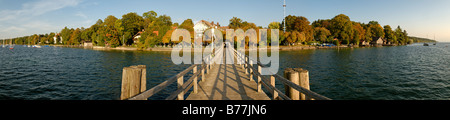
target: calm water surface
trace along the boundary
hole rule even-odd
[[[450,99],[450,48],[446,47],[450,45],[446,43],[441,43],[436,46],[425,47],[420,44],[405,46],[373,48],[337,49],[328,49],[293,51],[280,51],[280,75],[283,69],[289,67],[301,67],[310,71],[310,82],[312,90],[333,99],[366,100],[414,100],[418,99],[445,100]],[[6,48],[0,48],[0,100],[88,100],[117,100],[120,96],[121,79],[123,67],[142,64],[147,66],[147,88],[153,87],[188,67],[188,65],[177,66],[170,61],[170,52],[115,51],[98,51],[86,49],[53,47],[44,47],[40,49],[24,47],[17,45],[13,51]],[[163,99],[176,88],[173,85],[150,99]],[[284,91],[283,85],[277,82],[277,87]]]

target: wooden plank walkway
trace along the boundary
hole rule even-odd
[[[224,59],[222,59],[223,64],[216,65],[211,69],[210,73],[206,75],[206,80],[198,83],[199,84],[198,89],[198,93],[192,93],[188,96],[186,100],[272,100],[263,92],[257,92],[257,83],[254,81],[250,81],[248,75],[246,75],[244,69],[239,65],[234,62],[234,64],[224,64],[228,61],[231,61],[232,55],[235,56],[232,51],[233,48],[225,48],[224,51]],[[233,61],[236,61],[236,57],[234,57]]]

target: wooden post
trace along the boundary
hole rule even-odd
[[[122,80],[121,95],[120,99],[123,100],[125,100],[132,97],[137,95],[145,91],[146,89],[146,66],[144,65],[138,65],[140,66],[136,66],[124,67],[123,69]]]
[[[177,79],[177,88],[180,89],[181,89],[184,81],[183,82],[184,79],[183,78],[185,77],[181,76]],[[179,95],[178,93],[177,100],[184,100],[184,91],[182,91]]]
[[[138,65],[138,68],[142,70],[141,73],[142,73],[141,78],[141,82],[140,80],[141,84],[140,83],[141,86],[140,93],[144,92],[145,90],[146,92],[146,80],[147,82],[146,77],[146,65]]]
[[[244,62],[245,60],[244,67],[245,74],[248,74],[248,64],[247,60],[248,62],[247,58],[243,58],[245,59]]]
[[[261,75],[258,75],[257,78],[257,90],[258,92],[262,92],[261,85]],[[261,74],[261,66],[257,65],[258,67],[258,73]]]
[[[310,90],[309,79],[309,74],[308,70],[305,70],[301,68],[295,68],[294,70],[298,72],[299,74],[299,85],[304,88]],[[311,100],[311,98],[305,96],[305,94],[300,93],[300,100]]]
[[[272,75],[270,77],[270,84],[276,88],[275,83],[275,77],[276,76]],[[273,100],[278,100],[279,99],[278,96],[278,91],[277,93],[274,89],[273,91]]]
[[[299,85],[299,73],[291,68],[286,68],[284,72],[285,76],[285,78],[286,78],[295,84]],[[293,100],[299,100],[299,91],[296,90],[292,88],[287,85],[285,85],[285,91],[286,95],[290,97]]]
[[[202,75],[201,81],[204,82],[206,77],[205,76],[205,69],[207,69],[203,67],[205,66],[202,66],[201,71],[201,77]],[[204,65],[206,65],[205,63]]]
[[[198,91],[198,81],[197,76],[195,76],[193,82],[193,93],[197,93]],[[196,65],[193,69],[193,74],[195,75],[197,72],[197,67]]]
[[[241,53],[240,56],[241,65],[242,69],[246,70],[245,69],[245,55],[244,57]]]
[[[253,64],[252,60],[249,60],[249,79],[250,81],[254,81],[253,78],[253,68],[252,70],[253,66],[252,64]]]

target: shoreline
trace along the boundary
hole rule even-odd
[[[173,48],[149,48],[142,50],[138,50],[138,48],[132,47],[126,47],[122,46],[114,48],[110,48],[101,46],[96,46],[88,47],[82,46],[64,45],[51,45],[49,46],[62,47],[79,48],[97,50],[111,50],[130,51],[147,51],[166,52],[171,52]],[[353,47],[343,46],[345,45],[329,47],[314,46],[310,46],[304,45],[306,46],[279,46],[278,49],[280,51],[291,51],[304,50],[323,49],[328,49],[355,48],[361,48],[380,47],[385,47],[385,46],[366,46],[358,47],[360,46]],[[270,47],[266,49],[268,50],[272,49]],[[194,51],[194,48],[192,48],[192,51]],[[244,50],[247,51],[249,51],[249,49]],[[390,47],[391,46],[387,46],[386,47]],[[202,48],[202,50],[204,49],[206,48]]]

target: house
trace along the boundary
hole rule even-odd
[[[139,37],[140,38],[142,33],[146,31],[143,29],[143,30],[139,32],[133,36],[133,41],[135,44],[139,41]]]
[[[93,45],[92,41],[84,41],[83,44],[84,47],[93,47]]]
[[[138,43],[139,39],[140,38],[142,33],[146,31],[143,29],[143,30],[139,32],[133,36],[133,41],[135,44]],[[156,36],[159,36],[159,31],[153,31],[152,33],[156,34]]]
[[[218,23],[216,24],[215,25],[213,20],[211,23],[207,21],[203,20],[202,20],[198,22],[194,25],[194,33],[195,31],[194,39],[201,38],[202,38],[205,31],[206,30],[212,28],[220,28],[220,24]]]
[[[57,44],[57,37],[61,38],[60,39],[59,43],[60,43],[61,45],[63,40],[61,35],[59,34],[61,33],[57,33],[53,38],[54,40],[54,44]]]
[[[360,46],[369,46],[370,45],[369,42],[367,42],[363,40],[360,42]]]
[[[385,40],[382,39],[384,38],[378,37],[373,37],[372,41],[369,43],[374,46],[379,46],[383,45],[383,44]]]
[[[153,31],[154,34],[156,34],[156,36],[159,36],[159,31]]]

